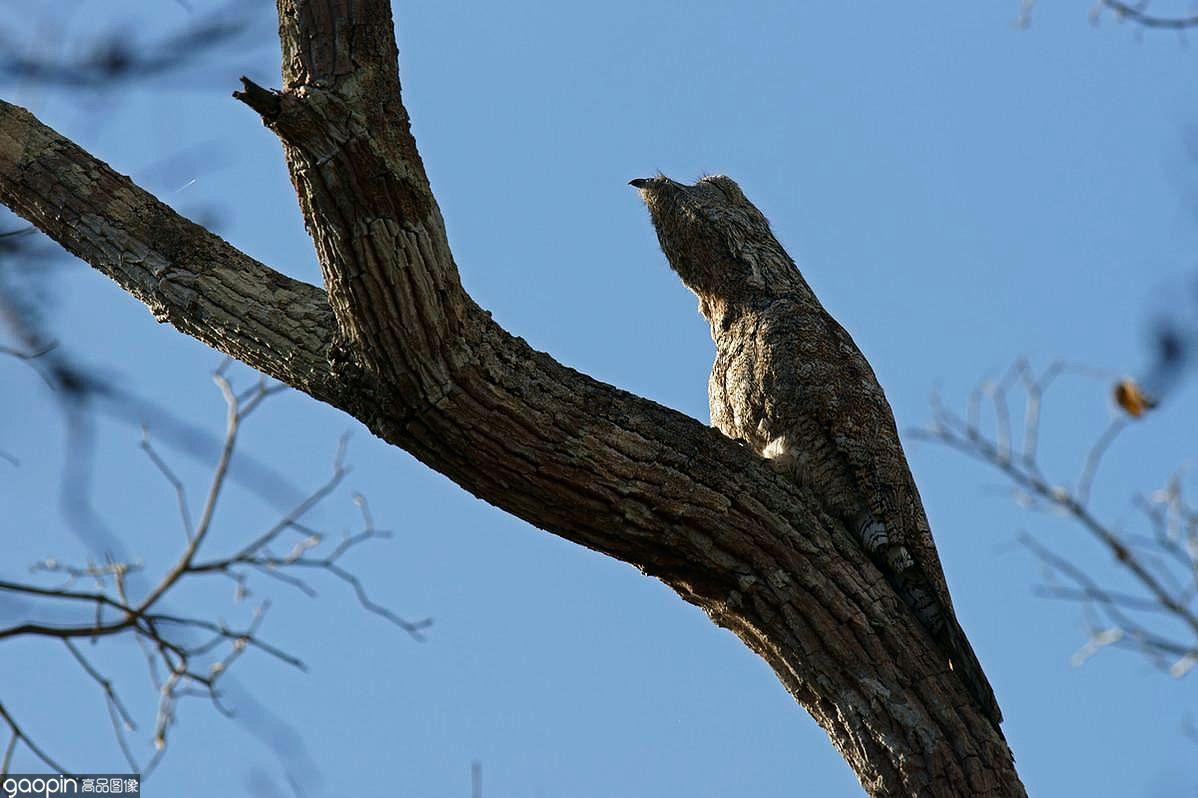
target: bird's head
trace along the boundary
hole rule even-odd
[[[793,263],[773,236],[766,218],[746,197],[735,181],[724,175],[707,176],[692,185],[682,184],[658,173],[655,177],[633,179],[628,184],[638,189],[647,206],[663,250],[670,264],[687,286],[703,300],[723,300],[720,304],[788,290],[799,275]]]

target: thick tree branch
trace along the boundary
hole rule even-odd
[[[404,448],[469,491],[532,524],[634,565],[660,579],[736,634],[771,665],[789,691],[812,713],[873,795],[1023,795],[1009,750],[938,655],[926,633],[839,524],[821,513],[816,499],[761,465],[753,453],[693,419],[574,372],[501,329],[462,290],[440,216],[402,107],[389,3],[384,0],[333,0],[323,3],[279,0],[285,89],[275,94],[248,83],[239,95],[280,137],[329,293],[285,279],[182,218],[11,105],[0,106],[0,199],[109,276],[182,331],[354,415],[387,441]]]
[[[0,100],[0,201],[30,221],[73,254],[95,267],[149,307],[156,318],[251,366],[330,402],[343,392],[331,375],[326,356],[332,338],[333,321],[324,292],[272,270],[185,218],[37,120],[25,110]]]

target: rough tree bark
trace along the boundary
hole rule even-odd
[[[821,513],[816,499],[762,465],[750,451],[693,419],[575,372],[501,329],[463,290],[401,98],[394,33],[388,0],[278,0],[284,88],[276,93],[249,83],[237,94],[279,137],[323,272],[327,292],[281,275],[181,216],[19,108],[0,101],[0,200],[147,305],[156,318],[358,419],[380,436],[494,505],[552,533],[635,565],[702,609],[766,660],[792,695],[820,723],[871,795],[1025,795],[1008,748],[943,663],[926,634],[838,522]]]

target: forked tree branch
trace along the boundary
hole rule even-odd
[[[750,451],[691,418],[568,369],[500,328],[463,290],[400,95],[394,34],[388,0],[279,0],[284,90],[275,93],[248,82],[239,94],[280,138],[329,293],[283,277],[174,213],[17,107],[0,104],[0,199],[147,304],[158,318],[255,368],[344,410],[474,494],[543,529],[632,564],[663,581],[733,632],[770,664],[789,691],[814,715],[872,795],[1024,795],[1008,748],[940,658],[931,640],[840,524],[821,513],[817,499],[764,467]]]

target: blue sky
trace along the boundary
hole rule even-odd
[[[1014,29],[1018,3],[827,4],[767,2],[469,3],[440,0],[397,7],[404,95],[467,289],[509,329],[576,368],[705,420],[711,339],[691,297],[668,269],[630,179],[660,170],[681,181],[720,171],[733,176],[767,216],[815,290],[872,361],[903,430],[927,422],[932,387],[958,406],[975,382],[1025,355],[1042,364],[1057,357],[1123,373],[1146,365],[1145,324],[1157,307],[1185,310],[1177,292],[1194,268],[1198,166],[1185,144],[1195,126],[1194,51],[1169,34],[1139,35],[1128,25],[1087,23],[1088,3],[1042,5],[1028,30]],[[354,420],[290,393],[247,424],[244,447],[307,489],[326,478],[339,435],[350,430],[351,477],[311,520],[336,533],[357,523],[350,492],[366,494],[378,523],[396,533],[350,561],[376,600],[404,615],[437,619],[424,644],[363,613],[340,583],[319,580],[317,601],[259,581],[274,603],[263,634],[309,663],[307,675],[252,654],[237,663],[237,682],[303,740],[281,763],[268,745],[200,702],[184,705],[165,760],[148,785],[159,795],[248,794],[289,768],[312,794],[469,795],[471,760],[481,760],[486,796],[859,795],[855,779],[818,728],[747,649],[656,581],[507,517],[369,435]],[[1021,775],[1033,795],[1164,796],[1198,788],[1182,720],[1198,711],[1191,684],[1169,680],[1129,653],[1107,651],[1077,670],[1068,661],[1086,637],[1078,607],[1032,596],[1041,568],[1013,539],[1022,528],[1106,574],[1106,558],[1064,520],[1020,512],[991,473],[940,447],[907,442],[960,616],[996,688]],[[297,278],[320,281],[275,138],[230,95],[239,73],[278,86],[277,51],[267,10],[254,42],[182,77],[94,95],[4,85],[0,91],[188,215],[218,211],[220,234],[255,257]],[[219,357],[163,326],[101,276],[77,266],[55,278],[57,333],[64,348],[192,422],[220,431],[225,410],[209,376]],[[0,506],[7,521],[2,578],[17,578],[37,558],[87,559],[87,549],[58,515],[55,484],[66,452],[52,398],[24,365],[0,360],[0,448],[22,459],[19,469],[0,463]],[[58,645],[31,639],[5,644],[0,660],[2,699],[48,749],[77,770],[120,768],[100,693]],[[150,568],[166,564],[182,542],[169,489],[138,449],[139,431],[107,420],[99,425],[99,509]],[[1132,526],[1131,494],[1152,490],[1195,455],[1193,379],[1155,415],[1119,440],[1095,486],[1103,517]],[[1070,479],[1111,413],[1106,382],[1067,378],[1046,405],[1044,459],[1051,473]],[[64,1],[62,16],[29,27],[64,51],[94,32],[133,25],[146,36],[188,21],[184,3],[122,1],[104,5]],[[275,509],[235,487],[220,508],[213,549],[230,548],[273,521]],[[149,726],[154,698],[135,649],[103,643],[93,653]],[[247,616],[222,581],[192,598],[233,623]],[[170,455],[199,503],[208,466]]]

